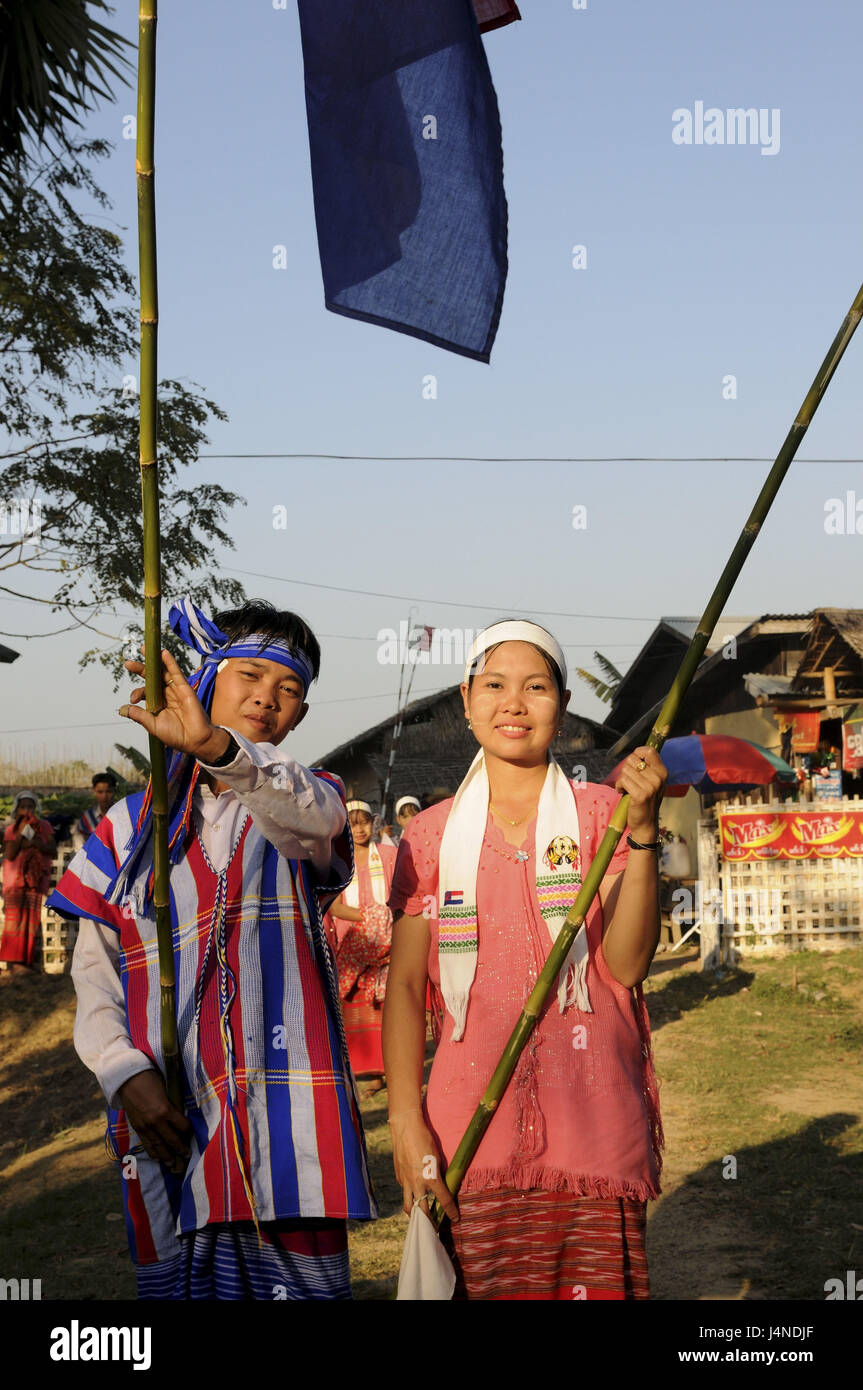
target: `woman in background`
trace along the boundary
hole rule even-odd
[[[381,1044],[381,1019],[389,964],[392,914],[387,904],[396,858],[396,848],[372,841],[373,815],[371,806],[364,801],[352,800],[346,803],[354,846],[355,872],[351,883],[330,909],[331,924],[330,941],[334,947],[339,977],[339,988],[351,1066],[355,1075],[369,1080],[363,1095],[371,1095],[384,1087],[384,1065]]]
[[[52,828],[49,822],[41,817],[41,804],[33,791],[21,790],[14,797],[11,822],[4,832],[3,886],[4,902],[4,922],[0,952],[0,960],[7,962],[7,969],[0,977],[3,982],[20,979],[32,967],[40,927],[43,901],[50,888],[50,875],[56,847]]]
[[[395,818],[398,828],[394,839],[392,833],[393,826],[389,825],[381,826],[380,842],[396,848],[399,838],[412,818],[421,811],[422,807],[418,798],[412,795],[406,795],[401,797],[396,801],[394,810]]]

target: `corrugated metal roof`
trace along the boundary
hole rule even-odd
[[[754,697],[784,694],[790,690],[793,677],[786,675],[758,673],[748,673],[743,676],[745,687],[748,693]]]

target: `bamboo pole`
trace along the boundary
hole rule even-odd
[[[667,697],[646,742],[647,746],[659,751],[669,733],[691,681],[736,580],[820,402],[863,313],[863,290],[861,286],[812,384],[780,450],[702,616]],[[587,914],[626,825],[629,797],[625,793],[619,800],[594,859],[472,1119],[447,1170],[445,1182],[455,1196],[516,1067],[519,1056],[548,999],[574,939]],[[435,1221],[440,1222],[443,1211],[436,1202],[430,1204]]]
[[[157,0],[140,0],[136,143],[140,301],[139,442],[142,500],[144,579],[145,669],[146,707],[155,714],[165,707],[161,655],[161,579],[159,501],[157,447],[157,360],[158,314],[154,164],[155,85]],[[168,796],[165,746],[156,736],[148,735],[151,770],[154,858],[154,905],[159,953],[161,1037],[168,1097],[180,1111],[184,1110],[177,1035],[175,975],[169,888],[168,827]]]

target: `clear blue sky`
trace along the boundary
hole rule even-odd
[[[394,711],[398,669],[378,664],[377,633],[409,615],[434,626],[478,626],[515,608],[531,610],[564,643],[571,666],[591,663],[595,647],[626,668],[659,615],[700,613],[768,468],[766,463],[669,462],[672,457],[774,455],[863,276],[863,115],[859,79],[863,13],[857,0],[733,0],[713,7],[681,0],[652,4],[523,0],[523,20],[484,39],[502,113],[511,269],[491,367],[324,311],[313,214],[297,10],[264,0],[185,0],[162,8],[158,39],[157,181],[162,373],[197,380],[231,417],[212,434],[212,454],[657,455],[661,463],[383,463],[202,459],[196,471],[248,498],[233,518],[237,548],[206,561],[239,576],[250,592],[301,612],[321,635],[324,668],[305,724],[292,738],[297,757],[310,760]],[[728,605],[730,615],[806,611],[818,605],[863,606],[863,536],[825,534],[824,502],[851,489],[863,502],[863,466],[796,463]],[[23,652],[15,666],[1,668],[0,754],[109,757],[114,739],[145,745],[139,733],[113,716],[120,699],[99,667],[79,674],[76,661],[92,638],[1,639]],[[803,456],[863,457],[863,335],[853,343],[803,446]],[[675,144],[671,113],[696,105],[780,110],[779,152],[763,156],[758,146]],[[130,89],[89,128],[116,143],[100,174],[135,267],[134,141],[123,139],[123,117],[135,109]],[[44,607],[0,601],[0,626],[14,634],[47,632],[61,624]],[[454,666],[420,669],[413,693],[440,689],[461,677]],[[599,719],[607,711],[575,677],[573,708]],[[135,40],[137,5],[122,0],[113,23]],[[290,530],[272,529],[277,504],[289,507]],[[587,246],[587,268],[572,269],[573,244]],[[438,399],[423,400],[422,378],[437,376]],[[288,269],[272,269],[275,244],[287,246]],[[737,400],[722,399],[723,377],[737,376]],[[572,529],[574,505],[587,506],[587,529]]]

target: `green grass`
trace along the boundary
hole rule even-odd
[[[690,1168],[681,1186],[656,1210],[650,1230],[653,1246],[686,1238],[686,1226],[701,1221],[723,1232],[741,1283],[748,1279],[749,1297],[823,1298],[824,1280],[841,1273],[863,1254],[859,1235],[863,1228],[863,1127],[860,1120],[859,1048],[863,1037],[859,1008],[863,963],[860,951],[845,951],[832,956],[805,953],[747,964],[713,977],[678,971],[649,980],[648,994],[663,1101],[674,1139],[673,1164]],[[726,1157],[736,1160],[736,1178],[723,1177]],[[710,1232],[701,1229],[702,1244],[711,1244]]]
[[[690,965],[667,970],[665,956],[646,986],[668,1143],[663,1199],[650,1207],[648,1245],[654,1294],[664,1300],[723,1297],[821,1299],[825,1280],[859,1266],[863,1256],[863,1132],[860,1121],[859,1052],[862,1034],[859,1005],[863,983],[863,951],[848,950],[829,957],[806,952],[776,960],[759,959],[713,977]],[[26,1053],[7,1069],[0,1097],[0,1247],[9,1272],[43,1280],[43,1299],[112,1299],[134,1297],[134,1277],[125,1248],[118,1179],[103,1155],[94,1086],[74,1056],[71,1043],[71,980],[33,980],[25,1010],[23,988],[0,991],[0,1045]],[[376,1223],[350,1223],[353,1292],[362,1301],[394,1297],[406,1223],[392,1169],[383,1093],[362,1103],[372,1172],[382,1217]],[[725,1156],[736,1159],[737,1178],[723,1178]],[[7,1170],[24,1159],[20,1172]]]

